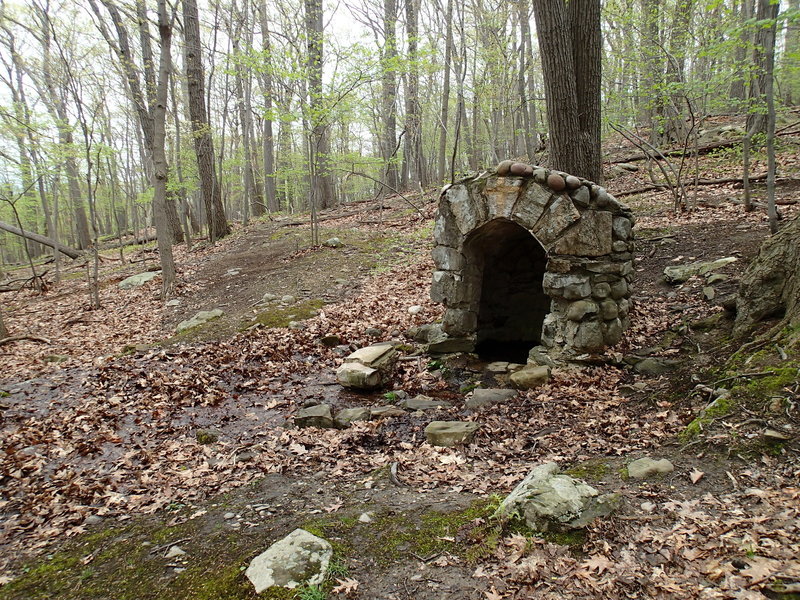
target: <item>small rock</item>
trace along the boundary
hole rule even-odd
[[[368,327],[370,328],[365,329],[365,335],[369,337],[376,338],[380,338],[383,336],[383,332],[381,329],[373,327]]]
[[[334,248],[338,248],[343,246],[343,242],[337,237],[333,237],[323,242],[323,246]]]
[[[230,520],[235,518],[236,516],[236,514],[232,512],[228,512],[224,514],[223,517],[226,520]]]
[[[406,411],[402,409],[395,406],[380,406],[376,407],[371,407],[369,410],[371,419],[377,419],[387,417],[391,417],[402,416],[406,415]]]
[[[710,286],[704,286],[702,290],[704,298],[708,301],[712,301],[716,296],[716,292],[714,287]]]
[[[547,184],[553,191],[558,192],[562,191],[566,188],[566,183],[563,177],[555,173],[551,173],[547,178]]]
[[[366,513],[362,513],[358,518],[358,521],[362,523],[369,523],[373,522],[372,513],[370,512],[364,512]]]
[[[168,307],[176,307],[180,305],[181,301],[178,299],[172,299],[168,301],[167,300],[166,305]]]
[[[645,358],[635,364],[634,369],[638,372],[644,375],[656,376],[664,374],[674,370],[680,365],[680,361],[674,359],[652,358]]]
[[[510,376],[510,380],[513,385],[520,389],[533,389],[545,384],[549,380],[551,373],[550,367],[546,366],[539,366],[529,365],[524,367]]]
[[[570,175],[565,178],[566,187],[570,190],[575,190],[581,187],[581,183],[580,178]]]
[[[191,319],[185,320],[181,322],[177,325],[176,330],[179,333],[204,324],[215,319],[222,317],[225,313],[220,309],[213,309],[209,311],[200,311],[194,315]]]
[[[529,165],[524,164],[519,162],[514,162],[509,169],[509,174],[516,176],[524,176],[529,168]],[[532,175],[532,168],[531,173]]]
[[[765,437],[769,439],[774,441],[783,442],[791,440],[791,436],[783,432],[770,428],[766,428],[763,433]]]
[[[507,373],[509,363],[506,361],[497,361],[491,363],[487,365],[486,370],[491,373]]]
[[[304,584],[311,585],[318,585],[322,584],[333,553],[332,547],[327,541],[301,529],[296,529],[286,537],[270,546],[267,550],[253,559],[244,573],[254,586],[257,595],[273,585],[292,589]]]
[[[296,298],[292,295],[283,295],[280,300],[282,304],[292,304],[296,302]]]
[[[186,555],[186,552],[177,545],[172,545],[169,549],[165,556],[166,559],[176,558],[182,556]]]
[[[664,474],[674,471],[674,466],[669,460],[665,459],[655,460],[649,457],[645,457],[633,461],[627,467],[628,474],[631,478],[638,479],[643,479],[658,474]]]
[[[428,443],[434,446],[443,446],[447,447],[462,444],[469,443],[474,436],[475,432],[480,428],[480,424],[468,421],[432,421],[425,429],[426,438]]]
[[[294,418],[295,425],[302,428],[308,427],[329,428],[333,428],[335,425],[333,420],[330,406],[326,404],[319,404],[312,407],[301,409]]]
[[[103,518],[97,515],[88,515],[84,520],[84,524],[88,526],[93,526],[100,525],[104,520]]]
[[[142,286],[161,274],[161,271],[150,271],[138,274],[127,278],[120,282],[117,286],[121,289],[126,290],[134,289]]]
[[[344,429],[350,426],[353,422],[369,420],[371,414],[369,409],[357,407],[340,410],[336,415],[334,420],[337,427]]]
[[[341,344],[342,342],[341,338],[337,335],[327,335],[319,339],[320,344],[327,347],[332,348],[337,346]]]
[[[408,313],[412,315],[416,315],[420,314],[423,310],[423,307],[419,305],[414,305],[408,308]]]
[[[302,330],[307,328],[307,326],[304,322],[300,321],[296,321],[292,320],[293,321],[289,321],[288,326],[289,329],[298,330]]]
[[[278,295],[271,293],[268,292],[263,295],[262,300],[263,303],[266,303],[274,301],[278,299]]]
[[[217,442],[219,436],[218,432],[213,431],[211,430],[201,429],[196,431],[195,436],[198,443],[202,445],[206,445],[211,444]]]
[[[498,164],[496,171],[497,175],[502,176],[507,175],[510,171],[511,167],[514,163],[510,160],[504,160]]]
[[[431,410],[441,408],[449,408],[453,405],[447,402],[434,400],[433,398],[423,395],[419,395],[413,398],[403,399],[399,404],[400,407],[410,411],[425,410]]]
[[[723,282],[729,279],[728,275],[717,273],[712,273],[707,276],[706,281],[708,285],[714,285],[712,284]]]
[[[472,396],[465,401],[465,407],[470,410],[475,410],[485,406],[504,403],[518,394],[515,390],[505,389],[486,389],[478,388],[473,391]]]

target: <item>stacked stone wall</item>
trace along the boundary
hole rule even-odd
[[[436,267],[431,290],[432,299],[446,306],[442,331],[451,337],[474,341],[480,302],[482,267],[475,253],[476,240],[484,244],[493,242],[492,235],[502,235],[504,222],[512,222],[529,231],[547,252],[548,259],[543,279],[543,289],[551,299],[551,307],[543,325],[542,344],[550,349],[573,353],[598,352],[617,343],[629,322],[630,294],[633,279],[634,219],[630,209],[597,184],[559,171],[505,161],[494,171],[467,178],[445,189],[442,194],[434,231],[435,245],[433,256]]]

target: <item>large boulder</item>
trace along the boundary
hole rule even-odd
[[[338,382],[345,387],[365,390],[376,389],[386,383],[391,375],[392,371],[397,359],[397,352],[390,343],[379,343],[359,349],[348,356],[337,370],[336,374]]]
[[[213,309],[209,311],[200,311],[191,318],[181,322],[177,325],[176,330],[179,333],[199,326],[224,315],[224,311],[220,309]]]
[[[295,425],[301,428],[309,427],[328,428],[333,428],[335,425],[330,406],[326,404],[317,405],[301,409],[294,418]]]
[[[304,584],[311,585],[318,585],[322,583],[333,553],[331,545],[325,540],[298,528],[253,559],[244,574],[254,586],[257,594],[273,586],[283,587],[292,589]]]
[[[676,284],[685,282],[694,275],[706,275],[731,263],[737,261],[736,257],[727,257],[706,262],[699,262],[681,265],[673,265],[665,267],[663,272],[666,283]]]
[[[608,515],[619,506],[620,498],[618,494],[609,494],[601,495],[596,489],[582,481],[560,473],[558,465],[552,462],[537,466],[528,475],[503,501],[494,516],[523,518],[530,527],[539,531],[571,529],[579,529],[585,527],[596,517]]]

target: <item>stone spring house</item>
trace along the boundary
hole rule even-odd
[[[461,349],[499,355],[519,354],[541,345],[549,354],[568,356],[599,352],[618,342],[629,323],[630,287],[633,276],[633,217],[630,209],[596,184],[564,173],[504,160],[495,171],[472,176],[445,188],[441,196],[434,234],[432,299],[446,307],[441,331]]]

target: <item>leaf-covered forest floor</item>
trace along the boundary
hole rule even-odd
[[[720,306],[769,231],[762,210],[744,214],[735,185],[700,187],[697,210],[675,216],[668,191],[625,198],[637,213],[637,276],[632,328],[604,362],[555,370],[551,383],[502,404],[467,412],[463,401],[469,389],[507,384],[473,357],[436,362],[417,352],[405,330],[441,318],[441,308],[429,300],[431,233],[436,194],[413,198],[419,212],[397,197],[351,205],[324,214],[320,239],[340,237],[342,247],[311,246],[309,229],[297,215],[255,222],[213,247],[177,250],[181,273],[180,305],[165,307],[157,298],[159,279],[133,291],[120,291],[115,283],[158,262],[150,248],[127,255],[144,263],[103,262],[100,310],[88,311],[87,283],[78,276],[39,296],[24,292],[4,297],[8,329],[48,338],[49,344],[22,341],[3,348],[0,413],[2,432],[1,549],[4,572],[0,598],[255,598],[242,569],[271,543],[300,525],[333,541],[336,557],[325,589],[329,597],[377,599],[502,598],[786,598],[785,586],[800,582],[800,465],[797,440],[800,351],[776,337],[745,346],[730,335],[731,320]],[[351,393],[336,386],[333,371],[342,357],[318,341],[332,334],[354,347],[397,337],[405,343],[392,388],[448,400],[454,407],[357,424],[345,430],[296,429],[291,418],[306,402],[323,400],[335,408],[391,403],[392,395]],[[541,534],[490,520],[492,509],[538,462],[553,461],[603,491],[619,491],[625,499],[620,513],[591,525],[582,535]],[[700,278],[669,287],[660,276],[665,265],[729,257],[740,259],[720,271],[728,276],[708,302]],[[472,419],[482,424],[474,442],[462,448],[436,448],[425,443],[424,426],[433,419]],[[628,480],[624,465],[641,455],[671,459],[676,470],[660,479]],[[641,375],[617,360],[635,354],[681,360],[679,368],[663,376]],[[175,336],[174,325],[201,309],[222,308],[226,316],[199,329]],[[607,181],[612,194],[647,184],[645,169]],[[702,157],[703,176],[721,177],[733,158],[724,153]],[[784,141],[781,176],[798,177],[796,146]],[[779,200],[797,200],[800,184],[789,179],[778,186]],[[730,398],[709,408],[709,388],[728,387]],[[292,304],[259,303],[265,293],[295,296]],[[797,213],[795,204],[780,207],[786,219]],[[197,430],[213,430],[217,440],[201,439]],[[187,554],[164,558],[175,544]],[[303,329],[287,328],[289,321],[303,321]],[[765,433],[769,430],[787,434],[786,441]]]

